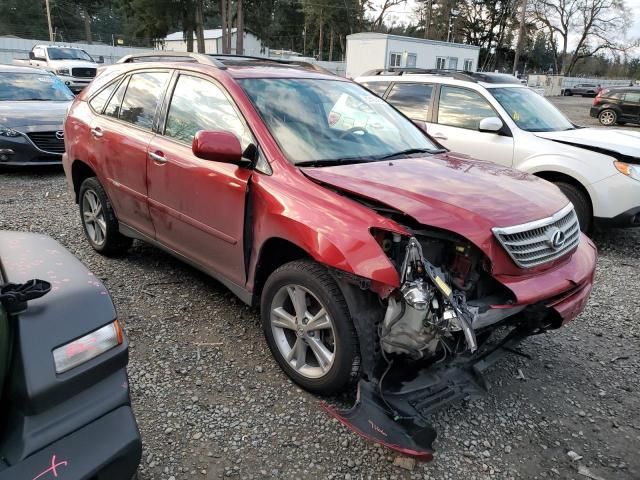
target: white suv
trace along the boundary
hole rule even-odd
[[[583,128],[573,124],[552,104],[510,75],[486,73],[456,72],[409,69],[392,71],[375,70],[355,80],[385,99],[421,127],[434,139],[449,150],[516,168],[554,182],[574,204],[582,229],[588,231],[596,223],[606,226],[628,227],[640,225],[640,132],[595,128]]]

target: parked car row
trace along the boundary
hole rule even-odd
[[[482,393],[480,373],[527,336],[556,329],[574,319],[584,308],[592,289],[597,251],[585,233],[596,223],[640,226],[640,192],[637,137],[609,130],[606,143],[598,139],[597,130],[577,128],[541,96],[509,76],[427,71],[377,71],[356,80],[366,87],[298,63],[249,57],[158,52],[128,57],[106,69],[65,108],[63,168],[89,245],[102,255],[125,254],[134,238],[153,244],[218,279],[248,305],[259,307],[265,338],[276,361],[291,379],[311,392],[331,395],[358,384],[358,400],[351,410],[328,410],[356,432],[405,453],[430,459],[436,434],[428,420],[430,413],[448,402]],[[31,141],[29,129],[14,124],[7,139]]]

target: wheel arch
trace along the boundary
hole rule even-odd
[[[578,180],[574,177],[565,173],[560,172],[556,171],[546,170],[535,172],[534,175],[538,177],[548,181],[552,183],[558,182],[562,182],[567,183],[576,187],[582,192],[589,203],[592,213],[594,210],[594,206],[592,198],[590,193],[588,189]]]
[[[97,175],[91,166],[87,163],[78,159],[73,162],[71,170],[72,181],[74,193],[75,201],[78,204],[79,198],[80,187],[84,181],[88,178],[93,177],[97,177]]]

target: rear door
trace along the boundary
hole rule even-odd
[[[431,107],[434,88],[433,84],[418,82],[398,82],[393,84],[386,97],[387,102],[394,106],[408,117],[418,126],[425,131],[427,131],[427,123],[431,118]]]
[[[221,86],[209,78],[182,71],[173,82],[171,97],[167,99],[166,117],[149,148],[148,169],[149,204],[157,239],[166,246],[238,285],[242,285],[246,282],[243,249],[243,238],[246,192],[251,170],[235,165],[197,158],[191,150],[193,136],[200,130],[230,131],[238,137],[243,149],[254,143],[253,137],[233,101]]]
[[[149,236],[154,237],[154,231],[147,203],[147,148],[154,135],[152,131],[159,102],[164,94],[170,75],[169,70],[150,70],[133,73],[125,78],[111,97],[101,115],[96,117],[91,127],[93,148],[97,155],[106,188],[119,221]]]
[[[478,131],[480,121],[485,118],[494,117],[502,119],[500,115],[479,92],[464,87],[449,85],[441,85],[433,120],[427,127],[429,134],[440,143],[454,152],[465,154],[478,159],[492,161],[507,166],[511,166],[513,162],[513,156],[514,144],[512,135],[483,132]]]
[[[624,118],[629,121],[636,122],[640,122],[640,91],[627,91],[624,95],[622,103],[620,105]]]

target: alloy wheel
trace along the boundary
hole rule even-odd
[[[612,125],[615,121],[616,117],[614,113],[610,111],[605,111],[600,114],[600,122],[604,125]]]
[[[85,190],[82,201],[82,220],[85,226],[87,234],[92,242],[98,246],[102,246],[106,240],[107,226],[104,215],[104,212],[102,204],[96,193],[92,190]]]
[[[282,287],[275,295],[271,307],[270,319],[273,336],[279,352],[288,364],[299,374],[308,378],[320,378],[327,374],[333,365],[336,351],[334,323],[325,307],[313,293],[299,285],[290,284]]]

